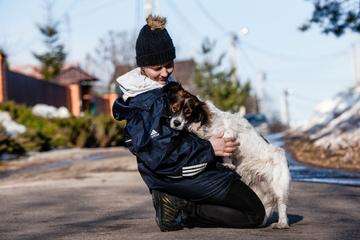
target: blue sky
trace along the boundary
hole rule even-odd
[[[227,52],[229,44],[229,37],[226,32],[239,32],[242,27],[249,28],[249,34],[242,36],[240,44],[241,48],[238,52],[238,64],[239,74],[243,80],[249,78],[257,84],[255,80],[260,71],[266,72],[266,92],[272,99],[271,105],[275,109],[279,109],[283,89],[288,88],[290,92],[289,102],[292,122],[296,124],[306,121],[309,117],[316,103],[323,99],[329,98],[337,92],[354,84],[354,78],[351,45],[355,43],[360,44],[360,36],[350,33],[341,38],[322,35],[316,25],[307,33],[298,32],[297,27],[310,17],[312,6],[308,1],[300,0],[275,0],[271,1],[257,0],[240,1],[236,0],[221,1],[209,0],[200,0],[214,21],[204,14],[194,0],[155,0],[155,10],[168,17],[168,24],[167,28],[174,40],[177,50],[178,60],[192,57],[197,58],[202,39],[206,36],[217,40],[217,53]],[[69,53],[68,62],[84,62],[85,55],[93,51],[99,38],[105,35],[110,30],[135,32],[144,24],[144,12],[137,16],[137,3],[143,4],[146,0],[57,0],[54,6],[54,17],[65,19],[63,26],[63,38]],[[9,60],[12,65],[37,64],[30,52],[42,49],[41,37],[34,24],[43,22],[44,18],[43,0],[0,0],[0,43],[6,47],[10,56]]]

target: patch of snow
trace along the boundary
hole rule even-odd
[[[312,134],[316,132],[320,129],[329,124],[332,120],[345,112],[351,108],[355,104],[360,101],[360,85],[349,89],[345,91],[340,92],[332,99],[330,99],[320,102],[315,108],[314,114],[306,124],[298,128],[298,130]]]
[[[360,143],[360,128],[350,132],[340,133],[338,131],[328,135],[319,139],[314,142],[314,145],[329,149],[330,150],[334,151],[340,148],[347,148],[356,144],[356,143]]]
[[[315,113],[308,123],[296,129],[307,134],[311,140],[315,140],[314,145],[322,147],[334,151],[340,148],[347,148],[353,146],[360,146],[360,85],[341,92],[336,95],[334,99],[326,100],[317,105],[315,109]]]
[[[314,134],[310,135],[311,138],[318,138],[325,135],[331,134],[332,132],[339,131],[346,131],[351,130],[354,128],[359,128],[360,126],[360,102],[359,100],[356,104],[349,109],[337,117],[330,120],[328,124],[323,128]]]
[[[15,122],[16,121],[13,121],[9,113],[0,111],[0,124],[4,127],[6,134],[10,135],[12,137],[22,133],[26,132],[26,128],[25,126]]]
[[[57,108],[53,106],[51,106],[44,104],[37,104],[32,108],[32,112],[34,115],[46,118],[68,118],[70,117],[70,113],[67,108],[62,106],[62,107]]]

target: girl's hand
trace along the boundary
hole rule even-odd
[[[223,138],[224,133],[223,132],[219,134],[211,137],[209,140],[214,150],[216,156],[218,156],[225,157],[230,156],[234,153],[236,149],[239,145],[235,138]]]

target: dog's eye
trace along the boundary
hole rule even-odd
[[[180,105],[176,103],[171,106],[171,111],[174,112],[178,112],[180,109]]]
[[[186,116],[190,116],[192,112],[189,108],[185,108],[187,109],[184,109],[184,113]]]
[[[188,99],[187,103],[190,108],[194,108],[195,104],[195,103],[194,99],[190,98],[191,99]]]

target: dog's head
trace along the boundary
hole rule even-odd
[[[164,91],[166,92],[169,102],[169,109],[171,117],[170,124],[172,128],[177,130],[181,130],[186,127],[193,123],[198,123],[201,125],[206,125],[209,121],[209,111],[206,104],[202,102],[195,96],[184,90],[180,84],[171,82],[164,87]]]

